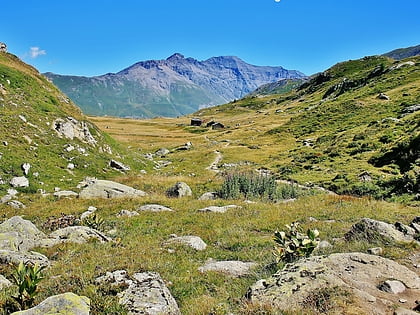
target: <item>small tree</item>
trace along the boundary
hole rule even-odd
[[[32,306],[34,298],[38,293],[38,283],[44,278],[42,272],[45,266],[40,266],[37,264],[33,265],[29,264],[25,264],[21,261],[19,265],[15,268],[12,277],[14,284],[18,286],[18,295],[13,297],[18,304],[21,310],[24,310]]]
[[[297,260],[302,257],[309,257],[313,251],[317,246],[320,242],[316,239],[319,235],[318,229],[312,230],[308,229],[306,233],[307,234],[303,234],[299,226],[299,222],[294,222],[291,224],[286,226],[289,231],[276,231],[274,234],[274,240],[277,245],[276,248],[276,255],[279,261],[292,262]]]

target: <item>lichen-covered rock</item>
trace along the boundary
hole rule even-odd
[[[81,123],[72,117],[68,117],[65,119],[56,119],[52,125],[54,129],[60,137],[63,137],[72,140],[76,138],[92,146],[96,146],[97,141],[92,135],[89,129],[89,123],[81,121]]]
[[[88,227],[84,226],[68,226],[70,227],[63,228],[55,231],[50,234],[50,238],[58,240],[61,242],[84,243],[91,239],[95,239],[101,242],[107,242],[112,240],[109,237],[102,233],[98,231]]]
[[[51,265],[47,257],[39,253],[31,251],[32,252],[24,252],[9,250],[0,250],[0,264],[10,264],[18,265],[22,260],[25,264],[30,262],[33,266],[37,263],[41,266],[47,266]]]
[[[148,205],[143,205],[137,208],[136,210],[138,211],[142,211],[159,212],[163,212],[167,211],[170,212],[175,211],[170,208],[161,205],[155,204],[146,204]]]
[[[181,315],[177,304],[164,282],[158,273],[152,272],[135,273],[128,288],[119,295],[119,303],[127,308],[129,315],[139,314],[154,315]]]
[[[187,196],[192,196],[192,192],[190,187],[184,182],[177,182],[174,186],[170,187],[166,192],[167,196],[172,197],[179,198]]]
[[[144,192],[122,184],[111,181],[105,180],[92,179],[88,179],[81,183],[82,190],[79,195],[79,197],[84,199],[95,198],[107,198],[130,197],[139,197],[148,195]]]
[[[210,259],[202,266],[197,269],[202,273],[211,271],[223,273],[233,277],[239,277],[249,275],[253,267],[257,264],[253,262],[231,261],[215,261]]]
[[[198,251],[201,251],[206,249],[207,245],[200,237],[196,236],[183,236],[177,237],[179,236],[175,236],[164,243],[168,245],[172,244],[176,244],[177,243],[186,245]]]
[[[349,291],[357,297],[356,301],[366,314],[373,314],[377,315],[389,313],[396,295],[377,289],[384,280],[396,280],[402,283],[405,287],[409,297],[420,296],[420,278],[416,273],[393,261],[382,257],[361,253],[340,253],[327,256],[316,256],[300,260],[294,263],[288,264],[270,278],[261,280],[256,283],[248,290],[247,297],[252,302],[269,304],[281,310],[288,310],[301,307],[307,297],[323,288],[336,289],[340,288]],[[406,303],[414,305],[415,297]]]
[[[89,315],[90,309],[90,300],[86,297],[77,295],[73,293],[68,292],[66,293],[49,297],[38,305],[30,309],[23,311],[12,313],[12,315],[57,315],[61,314],[66,315]]]
[[[26,177],[22,176],[18,177],[13,177],[9,182],[11,186],[16,188],[19,187],[29,187],[29,181]]]

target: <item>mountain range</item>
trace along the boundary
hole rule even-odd
[[[104,75],[92,77],[72,76],[49,73],[43,74],[48,78],[75,102],[86,114],[95,115],[107,115],[123,117],[137,117],[176,116],[191,113],[199,109],[224,103],[241,98],[262,85],[285,79],[305,78],[304,74],[295,70],[287,70],[282,67],[258,66],[249,64],[234,56],[213,57],[203,61],[185,57],[178,52],[164,60],[151,60],[139,62],[117,73],[109,73]]]

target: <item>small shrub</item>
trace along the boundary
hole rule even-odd
[[[24,310],[32,306],[34,298],[38,293],[38,283],[44,278],[42,272],[45,267],[42,267],[37,264],[33,265],[29,264],[26,265],[21,261],[19,265],[15,269],[12,275],[13,282],[18,286],[18,295],[13,297],[18,304],[21,310]]]
[[[302,233],[298,222],[294,222],[291,224],[286,226],[289,231],[276,231],[274,234],[274,240],[277,245],[276,250],[277,251],[276,255],[279,261],[287,262],[287,263],[295,261],[302,257],[309,257],[318,244],[319,242],[317,238],[319,234],[318,230],[312,230],[308,229],[305,235]]]
[[[93,214],[89,216],[82,220],[82,225],[86,226],[99,231],[103,231],[104,225],[104,219],[95,213],[93,213]]]

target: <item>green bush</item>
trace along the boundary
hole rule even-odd
[[[91,214],[93,215],[88,216],[84,219],[82,221],[82,225],[86,226],[99,231],[103,231],[105,221],[104,220],[104,219],[95,213]]]
[[[276,244],[276,255],[279,261],[287,262],[287,263],[295,261],[302,257],[309,257],[318,244],[319,242],[317,238],[319,234],[318,230],[312,230],[308,229],[306,233],[307,234],[303,234],[299,226],[299,222],[294,222],[291,224],[286,226],[289,231],[276,231],[274,234],[274,240]]]
[[[29,264],[25,264],[21,261],[19,265],[15,269],[12,275],[13,283],[18,286],[18,295],[13,297],[18,304],[21,310],[24,310],[32,306],[34,298],[38,293],[38,283],[44,278],[42,272],[45,267],[40,266],[37,264],[33,265]]]

